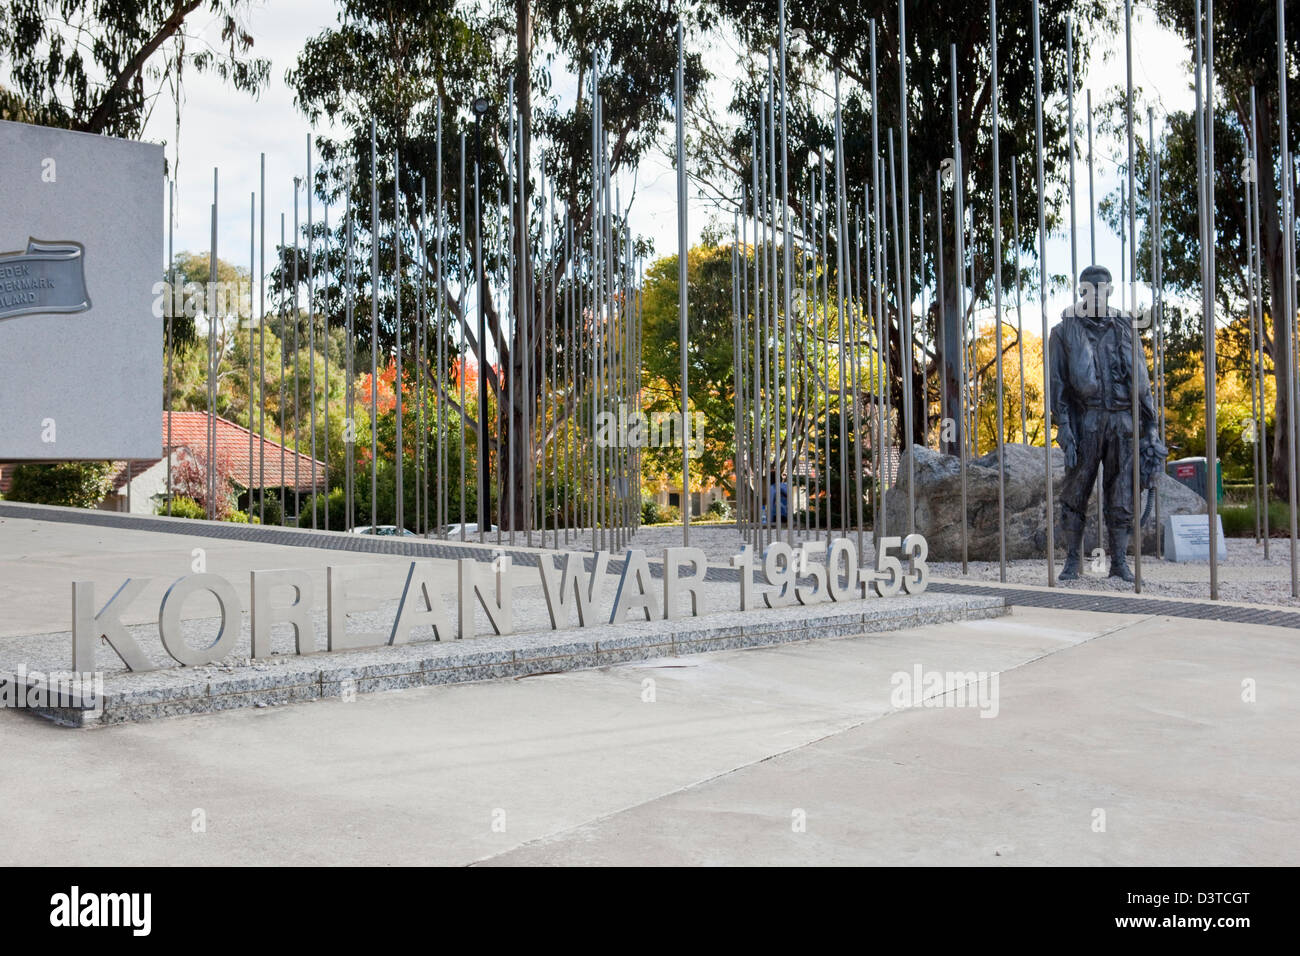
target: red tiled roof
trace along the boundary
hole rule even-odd
[[[234,482],[241,487],[249,487],[249,430],[221,417],[216,417],[217,447],[231,462]],[[168,445],[168,415],[172,416],[170,450],[191,447],[201,452],[207,445],[207,412],[163,412],[162,435],[164,445]],[[260,445],[265,450],[259,453],[259,439],[254,433],[252,447],[252,487],[277,488],[281,486],[281,444],[268,438]],[[313,463],[310,457],[285,447],[285,487],[294,488],[295,459],[297,463],[299,488],[308,489],[313,487]],[[129,463],[131,476],[135,478],[164,458],[112,462],[112,489],[116,492],[125,487]],[[0,494],[7,493],[12,483],[14,464],[2,464],[0,468]],[[325,464],[319,460],[314,463],[315,485],[325,485]],[[264,454],[264,465],[259,455]]]
[[[283,485],[294,488],[295,461],[299,488],[309,488],[315,485],[324,486],[326,471],[325,464],[268,438],[263,441],[253,433],[251,447],[252,487],[280,487],[282,483],[280,468],[282,446],[285,450]],[[221,417],[215,417],[217,450],[229,459],[234,482],[242,487],[248,487],[250,478],[250,433],[248,429]],[[173,450],[190,446],[201,451],[207,447],[208,412],[163,412],[162,430],[163,444]],[[149,462],[134,462],[131,470],[135,475],[160,459]],[[121,462],[114,482],[125,482],[126,462]],[[168,418],[170,414],[171,438],[168,443]]]

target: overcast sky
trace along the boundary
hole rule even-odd
[[[304,175],[308,134],[332,132],[328,129],[311,130],[283,79],[306,39],[337,23],[337,5],[326,0],[276,0],[253,5],[249,26],[256,40],[255,53],[271,60],[271,83],[256,101],[227,87],[213,76],[189,75],[184,92],[177,187],[176,250],[207,251],[213,168],[217,167],[220,185],[218,254],[242,266],[248,259],[250,193],[258,190],[258,156],[266,153],[268,248],[277,241],[281,211],[292,221],[293,176]],[[1156,107],[1157,123],[1164,112],[1191,108],[1189,51],[1175,35],[1158,25],[1149,11],[1135,10],[1134,79]],[[677,247],[675,174],[666,156],[656,152],[643,161],[635,176],[622,183],[623,199],[635,191],[632,209],[633,229],[653,240],[657,255],[674,253]],[[1124,40],[1122,32],[1100,44],[1102,54],[1083,81],[1097,103],[1124,75]],[[736,58],[725,44],[715,44],[706,54],[706,64],[716,75],[714,101],[727,101]],[[160,97],[146,129],[146,138],[166,142],[169,159],[175,152],[174,108],[169,96]],[[1086,167],[1078,167],[1079,243],[1081,267],[1089,244]],[[1120,238],[1099,224],[1098,257],[1119,278]],[[1097,141],[1097,200],[1120,185],[1114,164],[1099,159],[1111,149]],[[1055,273],[1069,269],[1069,231],[1048,241],[1049,268]],[[696,198],[693,189],[689,223],[692,243],[710,221],[713,206]],[[1057,298],[1050,304],[1054,316],[1066,304]],[[670,147],[672,130],[667,126],[661,142]],[[1082,118],[1084,100],[1081,94],[1075,108]],[[1080,118],[1080,137],[1087,132]]]

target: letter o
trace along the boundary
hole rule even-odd
[[[224,578],[212,572],[181,577],[169,587],[160,605],[159,618],[159,634],[165,650],[183,666],[197,666],[218,661],[231,654],[239,632],[242,608],[232,584]],[[185,602],[192,594],[206,590],[217,599],[220,610],[221,623],[216,639],[207,647],[195,648],[186,642],[182,633],[181,611]],[[232,615],[236,623],[231,627]]]

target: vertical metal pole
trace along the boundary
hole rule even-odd
[[[1271,498],[1270,483],[1267,476],[1269,466],[1265,401],[1264,353],[1263,278],[1259,189],[1259,177],[1262,173],[1259,153],[1255,147],[1255,169],[1254,188],[1252,192],[1255,254],[1256,258],[1255,279],[1255,298],[1257,305],[1257,331],[1259,379],[1261,470],[1263,477],[1262,535],[1264,546],[1264,557],[1268,559],[1270,550],[1269,507]],[[1251,141],[1258,144],[1258,129],[1255,86],[1251,86]],[[1275,443],[1277,438],[1275,425]]]
[[[1153,148],[1152,153],[1153,195],[1153,242],[1153,336],[1155,403],[1159,435],[1162,445],[1166,445],[1163,323],[1163,282],[1162,278],[1163,260],[1163,204],[1161,190],[1161,167],[1160,152]],[[1157,556],[1164,557],[1160,498],[1157,493],[1156,502],[1157,536]]]
[[[474,240],[475,276],[478,322],[478,425],[477,429],[478,491],[478,535],[480,543],[484,542],[490,523],[490,463],[487,434],[487,380],[486,284],[482,247],[481,150],[481,118],[476,116],[475,132],[476,138],[476,151],[474,171],[474,208],[475,236]]]
[[[173,320],[177,305],[176,280],[174,261],[174,201],[175,185],[174,180],[168,180],[168,304],[166,330],[167,368],[167,381],[164,407],[166,422],[166,445],[164,449],[166,460],[166,507],[168,516],[172,515],[172,464],[173,452],[171,407],[172,401],[174,344]]]
[[[920,298],[920,313],[921,319],[916,343],[913,352],[918,354],[921,367],[919,395],[920,400],[919,419],[918,423],[923,445],[928,447],[928,407],[929,403],[928,382],[928,368],[926,360],[926,322],[928,317],[927,288],[928,274],[925,258],[925,203],[924,186],[918,192],[917,212],[918,258],[916,265],[918,270],[917,281]]]
[[[1013,154],[1011,167],[1012,179],[1013,230],[1012,242],[1014,261],[1016,308],[1017,340],[1018,349],[1020,405],[1020,441],[1028,447],[1025,371],[1024,358],[1024,339],[1022,297],[1022,283],[1020,257],[1020,240],[1018,206],[1018,179],[1019,173],[1017,157]]]
[[[688,376],[688,204],[684,141],[684,30],[680,18],[677,27],[677,58],[675,96],[677,187],[679,323],[682,426],[684,433],[689,411]],[[689,473],[690,457],[690,442],[683,439],[682,476],[682,503],[683,545],[689,547],[689,531],[691,506]]]
[[[959,135],[959,102],[956,48],[954,43],[950,48],[954,177],[953,187],[954,215],[954,276],[957,293],[957,314],[953,320],[959,333],[961,354],[959,363],[959,396],[958,409],[960,416],[958,439],[961,494],[961,555],[962,573],[967,575],[969,560],[969,529],[967,468],[970,445],[966,404],[968,399],[966,348],[965,210],[964,205],[965,171]]]
[[[1288,105],[1288,81],[1285,28],[1285,9],[1283,0],[1276,0],[1279,97],[1280,184],[1282,195],[1283,228],[1284,290],[1283,302],[1273,304],[1282,306],[1284,322],[1275,324],[1275,339],[1284,334],[1287,343],[1286,354],[1287,381],[1276,384],[1287,389],[1287,440],[1289,461],[1288,488],[1289,496],[1291,596],[1300,598],[1300,565],[1297,553],[1297,448],[1295,341],[1295,260],[1293,180],[1289,144]]]
[[[465,224],[466,190],[466,135],[462,133],[460,139],[460,150],[458,206],[458,240],[457,244],[459,289],[458,302],[459,323],[457,373],[459,392],[459,403],[458,418],[460,431],[459,442],[459,535],[462,542],[466,540],[467,513],[466,450],[468,432],[466,418],[466,369],[467,363],[466,334],[468,323],[466,314],[468,282],[468,241]]]
[[[599,62],[593,53],[592,90],[592,164],[591,209],[590,312],[592,321],[590,374],[592,403],[591,416],[591,477],[590,510],[592,526],[592,551],[603,549],[604,532],[599,515],[601,511],[600,449],[597,442],[597,423],[601,408],[600,371],[600,332],[601,322],[600,293],[600,241],[601,235],[599,202],[601,179],[599,172],[600,128]],[[679,39],[679,57],[681,53],[681,44]]]
[[[844,168],[842,116],[840,94],[840,77],[837,69],[835,76],[835,162],[836,264],[837,294],[836,304],[838,337],[837,350],[839,413],[840,529],[841,535],[847,537],[849,516],[848,497],[847,417],[846,346],[846,333],[845,326],[846,304],[845,275],[847,264],[847,232],[844,219],[845,203],[843,173]],[[909,368],[911,363],[910,332],[910,315],[909,311],[909,336],[904,360]],[[905,392],[904,400],[910,403],[910,392]]]
[[[1071,285],[1077,301],[1078,253],[1076,203],[1076,182],[1075,173],[1076,145],[1075,141],[1076,127],[1074,109],[1074,61],[1073,48],[1074,42],[1073,17],[1067,14],[1066,19],[1067,38],[1066,49],[1067,72],[1068,162],[1070,221],[1071,273]]]
[[[863,481],[861,399],[861,361],[860,346],[861,342],[862,298],[861,242],[863,223],[859,217],[853,232],[853,246],[854,260],[853,277],[856,282],[856,289],[851,290],[851,340],[853,423],[855,525],[857,554],[862,555],[864,546]],[[793,475],[790,484],[793,492]]]
[[[888,402],[888,320],[883,309],[885,292],[882,246],[882,199],[880,165],[878,71],[876,38],[877,21],[871,18],[869,25],[871,119],[871,150],[872,254],[875,293],[873,310],[876,347],[874,404],[876,412],[876,463],[873,488],[879,504],[873,529],[873,538],[877,541],[886,534],[887,520],[885,493],[887,488],[889,407]],[[858,559],[866,566],[874,566],[874,561],[868,561],[864,553]]]
[[[1036,177],[1039,229],[1039,288],[1042,323],[1045,471],[1046,505],[1045,515],[1048,586],[1056,586],[1054,530],[1055,517],[1052,475],[1051,396],[1051,370],[1047,350],[1049,335],[1047,304],[1047,284],[1046,229],[1044,193],[1043,130],[1042,105],[1040,13],[1038,0],[1033,0],[1032,25],[1034,52],[1034,67],[1036,142],[1037,165]]]
[[[299,330],[300,312],[298,301],[300,282],[300,253],[299,244],[300,230],[298,194],[301,181],[295,176],[294,184],[293,263],[293,284],[292,307],[293,329],[293,357],[292,361],[294,396],[294,481],[295,525],[301,526],[301,508],[300,499],[301,481],[300,466],[301,462],[300,423],[300,376],[298,364],[299,358]]]
[[[893,128],[887,131],[888,173],[891,230],[893,234],[894,262],[894,276],[896,284],[896,300],[900,318],[899,342],[900,348],[900,360],[905,368],[909,360],[909,352],[904,341],[907,323],[904,319],[906,288],[903,284],[905,277],[900,261],[904,251],[902,247],[902,234],[899,229],[898,198],[899,187],[895,161]],[[910,419],[907,410],[907,393],[905,385],[902,397],[904,408],[904,431],[907,431],[907,423]],[[906,437],[902,447],[907,448]],[[911,509],[911,502],[909,498],[909,512]],[[910,524],[908,534],[913,530]]]
[[[541,460],[540,473],[540,517],[541,545],[545,547],[550,505],[547,494],[548,466],[550,462],[547,449],[547,424],[549,400],[552,390],[550,357],[555,346],[551,332],[546,293],[546,280],[550,258],[547,230],[551,219],[546,214],[545,158],[543,155],[539,171],[541,221],[539,225],[539,277],[541,298],[540,331],[540,354],[541,358],[540,385],[539,451]],[[529,535],[532,527],[530,522]],[[558,538],[555,544],[558,548]]]
[[[507,459],[509,442],[506,431],[506,417],[508,413],[508,393],[512,384],[510,370],[512,356],[506,357],[506,340],[512,333],[513,306],[510,300],[509,289],[505,290],[504,316],[501,305],[496,304],[500,286],[513,284],[508,279],[502,279],[503,271],[507,277],[512,273],[508,259],[510,255],[508,238],[504,240],[500,210],[504,207],[509,217],[511,203],[498,187],[496,206],[492,213],[492,237],[496,252],[495,268],[492,269],[495,286],[489,301],[493,302],[499,318],[493,336],[495,351],[501,369],[495,418],[497,448],[495,486],[497,494],[496,544],[502,544],[505,516],[509,510],[506,483],[509,473]],[[507,154],[507,169],[510,169],[510,158]],[[488,268],[485,254],[485,273]]]
[[[1158,208],[1159,175],[1158,152],[1154,131],[1154,120],[1153,109],[1148,107],[1149,172],[1149,197],[1148,230],[1150,250],[1150,289],[1152,298],[1150,310],[1152,333],[1152,397],[1158,423],[1162,416],[1162,409],[1156,401],[1159,386],[1157,382],[1160,375],[1158,339],[1159,335],[1158,262],[1161,238]],[[1156,557],[1162,556],[1163,550],[1161,541],[1162,531],[1161,509],[1157,483],[1153,483],[1153,487],[1149,494],[1155,495],[1154,501]],[[1161,470],[1165,465],[1161,462]]]
[[[288,369],[288,354],[286,350],[286,298],[282,291],[279,311],[280,317],[280,326],[279,331],[281,358],[281,367],[279,396],[280,492],[281,527],[286,526],[287,502],[286,468],[285,403],[285,381]],[[284,253],[286,249],[286,218],[283,212],[280,217],[280,244],[276,254],[283,280],[284,278]]]
[[[1141,409],[1140,390],[1144,370],[1145,357],[1141,343],[1141,329],[1137,322],[1137,260],[1135,150],[1133,123],[1132,41],[1132,1],[1125,0],[1126,92],[1127,182],[1130,199],[1128,209],[1129,261],[1129,294],[1128,311],[1131,341],[1132,460],[1131,464],[1133,524],[1131,539],[1134,558],[1134,593],[1141,593],[1142,585],[1141,553],[1142,549],[1140,466]],[[1123,560],[1124,555],[1113,555],[1114,560]],[[1212,551],[1214,536],[1212,530],[1210,539]],[[1214,568],[1214,557],[1212,553],[1211,561]]]
[[[1209,290],[1207,296],[1209,327],[1209,352],[1207,364],[1207,413],[1209,417],[1207,432],[1207,455],[1211,486],[1209,513],[1209,556],[1211,599],[1219,598],[1217,540],[1219,535],[1217,489],[1218,462],[1217,453],[1217,321],[1215,307],[1217,303],[1216,250],[1217,241],[1215,181],[1215,136],[1214,123],[1215,105],[1213,0],[1206,0],[1206,44],[1205,65],[1206,87],[1206,186]],[[1139,556],[1137,574],[1140,585],[1140,560]],[[1288,183],[1291,182],[1289,166],[1284,166],[1288,173]],[[1130,231],[1134,229],[1130,212]]]
[[[259,463],[259,524],[265,524],[264,498],[265,494],[265,411],[266,407],[265,392],[266,385],[265,368],[265,332],[266,318],[265,295],[266,284],[265,255],[265,213],[266,209],[265,164],[265,152],[260,156],[260,183],[259,187],[260,203],[259,229],[260,239],[259,262],[259,321],[258,325],[259,349],[259,449],[258,453]]]
[[[517,527],[517,510],[519,503],[516,488],[522,475],[526,484],[527,466],[520,462],[516,447],[524,442],[520,429],[516,428],[517,407],[520,403],[517,388],[523,364],[529,360],[521,354],[520,340],[522,312],[521,301],[523,294],[520,272],[522,268],[522,223],[516,213],[516,118],[514,106],[514,77],[510,81],[507,101],[506,170],[506,234],[509,293],[504,320],[507,326],[505,337],[510,351],[498,350],[498,362],[505,377],[505,389],[498,394],[498,419],[504,426],[505,447],[498,446],[498,459],[504,482],[508,482],[508,493],[501,499],[503,520],[498,521],[499,528],[509,522],[509,542],[514,546]],[[520,371],[516,372],[516,359],[520,365]]]
[[[346,339],[345,356],[345,405],[346,411],[344,441],[345,461],[345,530],[350,531],[356,526],[355,505],[356,412],[355,407],[355,284],[354,243],[355,227],[353,201],[353,166],[350,162],[347,170],[344,249],[345,264],[344,269],[346,293],[345,306]]]
[[[1090,264],[1095,264],[1097,256],[1096,247],[1096,225],[1095,178],[1093,140],[1093,116],[1091,90],[1086,90],[1086,104],[1088,125],[1087,129],[1088,159],[1089,224],[1090,236]],[[1077,275],[1072,277],[1072,286],[1077,282]]]
[[[309,366],[310,430],[312,500],[312,529],[317,529],[317,509],[319,493],[315,474],[317,457],[316,440],[317,436],[315,378],[316,352],[315,341],[315,302],[313,242],[314,238],[313,217],[313,202],[314,184],[311,136],[307,135],[307,170],[306,187],[307,209],[307,292],[308,314],[308,354]]]
[[[209,520],[215,520],[216,476],[215,472],[217,435],[216,420],[217,379],[218,373],[217,330],[217,291],[218,273],[217,269],[218,221],[218,172],[214,167],[213,184],[213,201],[211,205],[211,228],[209,262],[209,288],[207,297],[209,318],[208,352],[209,356],[208,388],[207,445],[206,451],[207,491],[206,513]]]
[[[435,529],[439,536],[444,535],[447,522],[447,489],[445,428],[447,419],[445,387],[446,365],[446,302],[444,264],[446,253],[443,181],[443,126],[442,101],[440,96],[436,111],[435,220],[435,313],[436,361],[434,377],[436,414],[436,477],[435,482],[436,500]]]
[[[394,169],[394,217],[393,238],[394,248],[395,312],[394,326],[395,336],[395,371],[394,382],[395,404],[395,525],[399,536],[405,528],[404,507],[405,488],[403,475],[404,459],[404,449],[403,388],[404,384],[402,322],[402,287],[403,273],[402,260],[403,224],[402,199],[400,181],[400,154],[394,149],[393,159]]]
[[[1257,391],[1263,369],[1257,361],[1260,355],[1257,338],[1257,325],[1258,315],[1255,293],[1255,256],[1252,194],[1252,185],[1258,174],[1257,152],[1254,143],[1254,126],[1247,130],[1242,124],[1248,174],[1243,176],[1246,234],[1248,303],[1250,358],[1251,420],[1255,438],[1251,444],[1252,460],[1252,488],[1255,513],[1255,543],[1259,545],[1261,538],[1261,509],[1260,480],[1262,472],[1259,437],[1261,429],[1263,407]]]
[[[416,324],[415,373],[417,405],[417,445],[415,461],[416,509],[415,528],[416,534],[428,534],[428,478],[426,398],[427,344],[427,276],[428,272],[427,253],[427,181],[422,175],[420,183],[420,216],[414,234],[416,241],[416,257],[415,264],[418,278]]]
[[[1207,65],[1202,37],[1203,18],[1200,0],[1195,1],[1195,104],[1201,273],[1202,285],[1203,339],[1205,362],[1207,492],[1206,497],[1209,527],[1210,599],[1217,599],[1217,564],[1215,527],[1217,507],[1217,478],[1215,438],[1214,349],[1215,322],[1213,313],[1211,264],[1213,171],[1211,157],[1207,155],[1207,129],[1211,124],[1212,111],[1207,108],[1208,93],[1203,93]]]
[[[785,0],[779,0],[780,29],[779,33],[781,153],[781,176],[784,359],[785,453],[784,481],[789,489],[790,510],[786,521],[787,543],[794,546],[793,521],[794,462],[793,453],[793,411],[791,390],[792,360],[791,314],[792,306],[791,274],[793,266],[790,240],[789,219],[788,144],[786,34]]]
[[[912,448],[914,431],[912,401],[912,263],[910,239],[910,173],[908,135],[907,40],[904,0],[899,0],[899,71],[900,173],[902,193],[902,231],[901,235],[902,271],[902,293],[899,304],[899,317],[903,332],[901,353],[904,426],[903,448],[908,454],[908,513],[907,530],[909,534],[915,532],[915,463]]]
[[[325,425],[323,441],[322,476],[322,488],[326,499],[325,506],[324,529],[330,531],[329,504],[330,487],[329,474],[329,363],[329,288],[330,284],[329,247],[330,233],[329,224],[328,192],[323,210],[323,227],[325,239],[323,250],[323,265],[325,273],[325,284],[322,293],[323,377],[323,388]]]
[[[1005,584],[1006,578],[1005,466],[1004,379],[1003,374],[1002,243],[1000,168],[999,92],[996,0],[990,0],[990,40],[991,62],[990,75],[992,115],[993,213],[993,274],[996,352],[995,356],[996,380],[996,409],[998,472],[999,542],[999,580]],[[1071,183],[1073,183],[1073,159],[1071,155]],[[1071,210],[1073,226],[1073,200]]]
[[[936,171],[935,180],[935,242],[936,290],[937,320],[936,333],[934,337],[939,395],[940,425],[941,432],[940,440],[942,448],[943,411],[944,407],[943,394],[945,387],[945,358],[944,347],[946,326],[950,320],[947,314],[945,286],[943,228],[942,171]]]
[[[377,467],[378,459],[377,436],[377,391],[379,342],[378,331],[379,285],[379,196],[377,180],[377,166],[376,121],[371,119],[371,245],[372,249],[371,282],[371,324],[370,337],[371,371],[370,429],[371,433],[371,533],[378,524],[377,500]]]
[[[250,194],[250,267],[249,272],[250,280],[248,306],[249,311],[248,336],[248,394],[249,398],[248,411],[248,498],[247,513],[251,521],[253,507],[253,490],[255,485],[254,470],[254,427],[253,404],[255,361],[253,343],[254,306],[251,279],[256,267],[256,192]]]

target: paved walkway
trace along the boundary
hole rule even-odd
[[[0,863],[367,864],[561,863],[1294,864],[1300,861],[1300,645],[1291,631],[1273,627],[1052,609],[1017,608],[1009,618],[452,687],[423,689],[75,732],[16,711],[0,711],[7,772],[0,776]],[[914,669],[960,672],[987,693],[998,670],[997,717],[983,718],[979,707],[897,708],[890,695]],[[1243,681],[1253,681],[1253,700],[1243,700]]]

